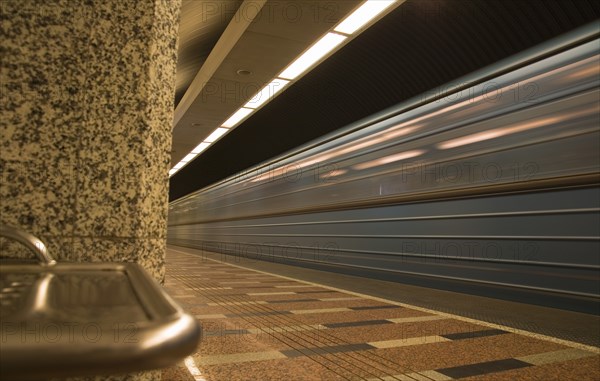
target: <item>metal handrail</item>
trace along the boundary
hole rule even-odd
[[[48,252],[47,248],[43,241],[31,234],[27,232],[4,224],[0,224],[0,236],[15,240],[21,243],[36,255],[40,261],[40,264],[46,266],[52,266],[56,264],[56,262]]]

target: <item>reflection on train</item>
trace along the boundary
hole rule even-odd
[[[598,38],[589,34],[580,38],[579,43],[557,48],[554,54],[518,59],[511,65],[482,71],[479,79],[426,95],[427,99],[414,99],[320,139],[283,156],[173,202],[169,212],[168,243],[183,246],[391,280],[598,313],[600,253],[600,195],[598,184],[600,142]]]

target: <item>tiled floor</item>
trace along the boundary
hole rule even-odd
[[[600,380],[600,348],[523,332],[518,330],[373,297],[271,274],[220,261],[206,256],[191,255],[181,248],[169,248],[165,288],[187,311],[197,317],[204,328],[203,338],[196,353],[177,366],[164,370],[162,380],[169,381],[289,380],[298,381],[323,380],[559,380]]]

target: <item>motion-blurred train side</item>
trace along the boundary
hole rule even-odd
[[[167,243],[254,259],[260,259],[539,304],[598,314],[600,291],[600,192],[598,188],[600,168],[600,63],[598,30],[588,30],[562,39],[561,45],[539,47],[479,72],[474,76],[356,123],[280,157],[170,203]]]

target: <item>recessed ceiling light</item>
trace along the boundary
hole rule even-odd
[[[203,142],[197,146],[189,153],[193,154],[197,154],[196,155],[200,153],[207,148],[210,144],[211,143]]]
[[[187,155],[179,162],[182,163],[186,163],[194,159],[197,155],[191,153]]]
[[[232,127],[236,125],[253,111],[252,109],[242,107],[242,108],[238,109],[233,115],[222,124],[222,127],[226,127],[228,128]]]
[[[398,0],[368,0],[342,21],[338,26],[334,28],[334,31],[347,34],[351,34],[358,30]]]
[[[261,90],[249,101],[243,107],[252,108],[257,108],[266,102],[270,101],[274,96],[277,93],[283,89],[290,81],[282,79],[277,78],[273,80]]]
[[[204,142],[209,143],[211,143],[215,141],[228,131],[228,130],[229,129],[220,127],[216,129],[204,140]]]
[[[307,50],[282,72],[278,77],[293,80],[334,49],[347,38],[345,36],[329,32]]]
[[[241,70],[237,70],[236,72],[238,75],[245,76],[251,75],[252,73],[251,71],[243,69],[239,69]]]

